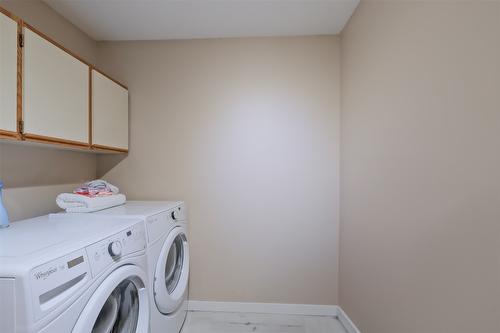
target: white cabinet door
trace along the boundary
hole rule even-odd
[[[17,132],[17,22],[0,12],[0,130],[12,132]]]
[[[102,146],[127,150],[128,146],[128,90],[93,69],[92,74],[92,144],[98,146]]]
[[[24,58],[24,133],[28,136],[33,135],[56,139],[89,144],[89,66],[82,62],[29,29],[25,29]]]

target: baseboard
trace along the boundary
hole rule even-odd
[[[282,314],[295,315],[322,316],[328,316],[337,317],[348,333],[361,333],[344,311],[338,305],[321,305],[299,304],[267,303],[226,302],[188,300],[188,311],[195,311],[224,312],[249,313]]]
[[[338,310],[337,317],[344,327],[346,329],[347,333],[360,333],[360,331],[359,330],[347,315],[340,306],[338,306]]]
[[[329,316],[338,316],[338,306],[334,305],[320,305],[298,304],[265,303],[226,302],[198,301],[196,300],[189,300],[188,305],[188,310],[193,311],[231,312],[254,313],[279,314],[304,315]]]

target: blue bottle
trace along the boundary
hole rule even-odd
[[[3,204],[2,197],[3,182],[1,180],[0,183],[0,229],[9,227],[9,220],[7,212]]]

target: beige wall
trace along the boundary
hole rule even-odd
[[[494,333],[500,331],[500,2],[386,2],[374,1],[360,5],[342,35],[342,131],[340,261],[340,304],[364,333],[426,333],[461,332]]]
[[[337,289],[339,109],[339,41],[337,37],[311,37],[307,38],[280,38],[102,43],[99,49],[99,60],[101,67],[127,83],[130,89],[131,115],[130,154],[125,158],[99,158],[99,173],[120,185],[131,199],[184,199],[189,204],[192,265],[190,298],[203,300],[330,304],[337,304]]]
[[[0,179],[5,182],[4,200],[12,221],[56,211],[55,197],[59,192],[71,190],[77,183],[96,177],[96,158],[93,154],[61,150],[17,143],[6,143],[0,142]],[[97,53],[97,44],[62,17],[40,1],[20,0],[16,1],[0,1],[0,5],[18,16],[91,62],[95,62]]]
[[[341,52],[338,37],[316,37],[105,43],[98,45],[40,1],[0,1],[0,4],[59,41],[130,85],[131,99],[131,154],[98,158],[98,173],[121,186],[131,199],[184,199],[189,203],[192,253],[191,298],[208,300],[340,304],[365,333],[416,333],[467,332],[492,333],[500,331],[500,3],[489,2],[362,2],[343,34]],[[5,201],[13,220],[56,211],[54,200],[57,193],[71,189],[78,182],[97,176],[95,155],[0,142],[0,178],[6,182]],[[340,51],[342,55],[342,149],[340,287],[338,295],[338,200]]]

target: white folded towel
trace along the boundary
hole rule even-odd
[[[62,193],[57,196],[56,200],[57,204],[60,208],[65,210],[69,213],[81,213],[92,212],[97,211],[116,206],[124,204],[126,201],[126,196],[122,194],[117,194],[105,196],[95,197],[90,197],[78,194],[68,193]]]

